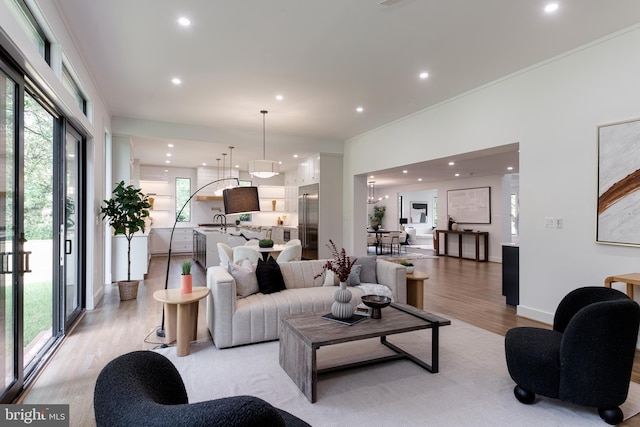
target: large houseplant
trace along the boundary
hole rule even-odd
[[[382,227],[383,221],[385,214],[386,210],[386,206],[383,205],[379,206],[377,205],[373,207],[373,214],[369,216],[369,218],[372,228],[376,230]]]
[[[145,232],[145,218],[149,216],[149,211],[150,205],[146,195],[132,185],[125,186],[124,180],[120,182],[112,192],[112,198],[104,201],[104,206],[101,207],[102,220],[107,219],[109,224],[114,229],[114,235],[124,235],[127,240],[127,280],[118,282],[121,300],[137,298],[138,280],[131,281],[131,241],[135,233],[140,231]]]

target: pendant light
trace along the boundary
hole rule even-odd
[[[261,110],[260,112],[263,116],[263,160],[254,160],[250,161],[248,169],[250,175],[260,178],[269,178],[279,174],[279,166],[277,162],[270,160],[266,160],[265,125],[265,117],[268,112],[267,110]]]
[[[375,181],[369,181],[368,184],[368,196],[367,203],[370,204],[374,204],[378,202],[378,201],[375,197],[375,191],[374,187]]]
[[[219,184],[222,184],[220,182],[216,184],[216,188],[214,192],[214,195],[218,196],[222,196],[223,192],[223,187]],[[217,181],[221,181],[220,170],[220,158],[216,158],[217,164]]]

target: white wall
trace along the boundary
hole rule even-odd
[[[516,142],[520,142],[520,304],[518,314],[550,323],[559,301],[569,290],[586,285],[602,285],[606,276],[637,271],[639,248],[595,244],[595,218],[597,195],[596,129],[598,125],[640,117],[640,57],[637,53],[640,42],[640,25],[629,29],[555,59],[523,71],[439,105],[347,141],[344,160],[345,247],[349,250],[364,247],[364,236],[359,231],[367,224],[355,204],[366,199],[366,192],[354,177],[374,171]],[[544,229],[544,218],[548,216],[563,217],[563,229]],[[401,144],[405,149],[392,158],[377,155],[392,144]]]

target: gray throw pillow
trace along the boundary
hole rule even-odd
[[[236,293],[239,298],[243,298],[256,293],[259,292],[259,286],[253,264],[247,259],[244,259],[240,265],[230,263],[228,267],[229,272],[235,280],[236,284]]]
[[[363,257],[358,257],[354,265],[360,265],[362,266],[360,274],[360,282],[377,284],[376,263],[376,256],[367,256]]]
[[[348,286],[356,286],[360,284],[361,278],[361,276],[360,278],[362,266],[360,265],[355,265],[355,263],[352,267],[348,280]]]

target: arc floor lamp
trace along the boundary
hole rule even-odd
[[[177,214],[171,231],[168,250],[167,263],[164,290],[168,289],[168,285],[172,247],[172,241],[177,222],[183,211],[196,194],[206,187],[210,185],[229,180],[235,180],[236,187],[228,188],[223,190],[223,201],[226,214],[246,213],[260,211],[260,209],[257,186],[240,187],[238,178],[232,177],[227,177],[210,182],[202,186],[190,195]],[[165,315],[163,307],[162,323],[160,328],[156,332],[157,336],[164,337],[165,333],[164,329]]]

